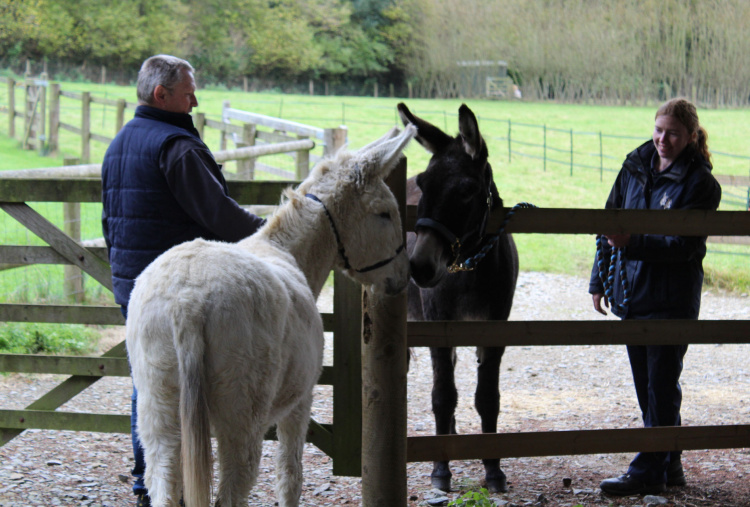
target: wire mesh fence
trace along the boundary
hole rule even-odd
[[[593,175],[600,181],[608,181],[619,170],[625,154],[648,138],[597,131],[587,131],[478,115],[481,128],[493,158],[513,164],[523,161],[534,161],[545,173],[590,179]],[[366,105],[353,103],[344,99],[323,101],[301,97],[245,95],[238,99],[233,97],[232,106],[239,109],[258,112],[286,120],[321,126],[345,125],[353,132],[381,132],[401,123],[395,107],[376,102]],[[83,276],[79,284],[65,278],[72,275],[60,266],[36,266],[29,268],[3,266],[0,272],[0,297],[16,301],[61,301],[77,297],[87,301],[99,301],[111,297],[94,281]],[[255,165],[257,179],[289,179],[288,175],[294,174],[296,162],[292,154],[277,154],[260,158]],[[91,131],[104,136],[114,136],[117,125],[115,106],[105,103],[91,103],[89,110]],[[101,239],[101,206],[91,203],[82,205],[80,224],[82,242]],[[0,218],[0,243],[5,244],[41,244],[39,240],[6,215]],[[750,156],[713,151],[715,166],[733,174],[747,174]],[[750,187],[725,185],[722,210],[747,210],[750,202]],[[456,124],[457,113],[425,104],[419,111],[420,116],[450,133]],[[60,122],[80,125],[82,112],[80,100],[62,95],[60,99]],[[10,97],[7,84],[0,82],[0,135],[8,135],[8,104]],[[59,144],[64,152],[80,152],[81,136],[72,130],[60,129]],[[237,138],[225,136],[215,129],[205,129],[204,140],[214,152],[222,148],[222,144],[236,143]],[[41,213],[51,221],[63,227],[62,204],[38,204]],[[711,251],[738,255],[748,255],[747,247],[723,245]],[[90,160],[101,160],[107,147],[106,142],[92,142]],[[128,90],[105,91],[99,97],[109,99],[127,99]],[[238,172],[237,163],[229,162],[224,165],[230,179]],[[353,141],[354,145],[362,144],[375,136],[368,133]],[[206,118],[220,122],[222,113],[206,114]],[[322,146],[314,149],[312,161],[322,156]],[[18,90],[14,100],[21,102]],[[73,286],[75,292],[64,292]]]

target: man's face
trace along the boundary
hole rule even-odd
[[[190,113],[193,107],[198,107],[198,102],[195,95],[196,87],[193,73],[184,69],[182,72],[182,78],[173,88],[169,89],[159,86],[162,89],[156,91],[158,106],[165,111],[179,113]]]

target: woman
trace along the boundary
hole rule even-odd
[[[637,209],[694,209],[717,210],[721,197],[721,188],[711,173],[712,168],[707,143],[707,134],[699,122],[695,106],[686,99],[678,98],[666,102],[656,112],[653,139],[643,144],[627,156],[606,203],[606,208]],[[620,248],[627,280],[625,289],[617,272],[613,284],[612,311],[622,319],[698,319],[703,273],[702,261],[706,252],[706,238],[667,235],[610,234],[601,238],[602,259],[610,259],[611,248]],[[679,380],[687,345],[627,346],[638,401],[646,427],[680,425],[681,390]],[[682,486],[686,483],[679,452],[642,452],[637,455],[624,475],[604,480],[600,486],[603,492],[613,495],[653,494],[664,491],[666,486]],[[589,287],[595,310],[606,315],[602,302],[609,307],[598,265],[595,261]],[[626,305],[622,305],[625,292],[629,297]]]

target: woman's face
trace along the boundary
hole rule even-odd
[[[690,134],[685,126],[673,116],[669,115],[661,115],[656,118],[653,135],[653,141],[662,162],[671,163],[676,159],[688,144],[696,139],[697,133]],[[667,167],[663,163],[662,168]]]

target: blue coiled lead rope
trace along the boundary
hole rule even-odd
[[[617,310],[617,313],[623,313],[630,303],[630,293],[625,266],[625,263],[622,258],[622,253],[620,248],[613,248],[610,259],[605,270],[605,265],[602,244],[603,236],[599,235],[596,238],[597,252],[596,259],[599,277],[604,287],[604,293],[610,306],[613,311]],[[613,289],[615,277],[615,270],[619,257],[619,274],[623,291],[623,304],[615,303]]]
[[[461,271],[470,271],[476,268],[477,265],[497,243],[500,235],[502,234],[507,224],[518,209],[527,208],[536,208],[535,205],[526,202],[522,202],[513,206],[506,214],[502,223],[495,234],[488,236],[487,243],[482,247],[478,253],[473,256],[468,258],[461,263],[456,262],[448,268],[450,273],[455,273]]]

